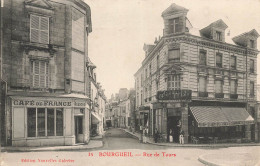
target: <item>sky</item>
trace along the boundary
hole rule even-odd
[[[163,20],[161,16],[162,12],[173,3],[184,7],[189,10],[187,16],[194,28],[199,30],[207,26],[211,23],[221,18],[226,23],[228,27],[226,31],[230,31],[230,36],[232,37],[254,29],[260,34],[260,0],[84,0],[91,7],[92,31],[89,36],[89,56],[92,61],[97,67],[97,81],[100,82],[105,91],[107,98],[110,98],[112,93],[118,93],[120,88],[134,88],[134,75],[140,67],[145,55],[143,49],[144,43],[153,44],[155,37],[162,36],[163,30]],[[260,39],[258,39],[258,48],[260,51]],[[258,66],[260,66],[260,58],[258,58]],[[258,85],[260,82],[259,75],[258,77]],[[258,67],[258,73],[260,73],[260,67]]]

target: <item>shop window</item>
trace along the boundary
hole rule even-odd
[[[236,56],[231,56],[231,69],[236,69],[236,62],[237,64]]]
[[[47,44],[49,44],[49,18],[47,17],[40,16],[34,15],[30,15],[30,41],[33,42]]]
[[[170,33],[174,33],[181,32],[181,27],[179,21],[180,23],[179,18],[173,18],[175,19],[170,19],[169,22],[169,31]]]
[[[168,75],[168,80],[167,78],[168,82],[168,89],[171,90],[180,89],[180,75]]]
[[[250,59],[250,73],[254,73],[254,67],[255,69],[254,64],[254,60],[252,59]]]
[[[254,95],[254,82],[252,81],[250,81],[250,96],[253,97]]]
[[[51,108],[28,108],[27,111],[27,123],[28,133],[28,137],[35,137],[54,136],[63,136],[63,109],[61,108],[55,108],[57,109]],[[55,123],[56,121],[56,125],[55,127]],[[55,116],[56,114],[56,118]],[[56,134],[55,132],[56,130]]]
[[[216,56],[216,66],[218,67],[222,67],[222,54],[221,53],[217,53]]]
[[[168,51],[168,55],[169,57],[168,58],[170,62],[180,62],[180,49],[173,49],[175,50],[170,50]]]
[[[199,64],[202,65],[206,65],[207,64],[206,61],[207,61],[206,58],[206,51],[202,50],[200,50],[199,59]]]
[[[31,60],[31,66],[30,64],[31,70],[31,86],[35,88],[47,88],[49,83],[48,78],[49,71],[49,67],[48,62],[44,61],[37,60],[33,60],[32,62]]]

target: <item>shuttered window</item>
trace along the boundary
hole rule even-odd
[[[31,61],[31,86],[35,88],[47,88],[49,83],[48,81],[49,67],[48,62],[44,61],[34,60],[36,61]]]
[[[30,15],[30,41],[33,42],[40,43],[49,44],[49,19],[48,17],[44,17],[35,15]]]

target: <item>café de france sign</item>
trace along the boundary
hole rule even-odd
[[[191,100],[191,96],[192,92],[193,91],[189,90],[177,89],[179,90],[174,90],[158,91],[157,94],[157,100],[162,101],[166,100],[170,101],[172,100],[176,101],[180,100],[184,100],[186,101]]]

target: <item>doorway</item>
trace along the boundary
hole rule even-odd
[[[168,135],[167,139],[169,142],[168,138],[169,140],[169,136],[170,130],[172,130],[173,142],[178,143],[179,141],[180,126],[179,122],[181,118],[180,116],[169,116],[167,120],[168,124],[167,122],[167,130],[168,128],[167,132],[168,134],[166,135]]]
[[[83,116],[76,116],[74,117],[75,125],[75,142],[78,143],[83,143]]]

